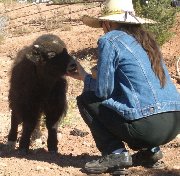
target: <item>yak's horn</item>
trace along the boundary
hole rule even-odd
[[[34,45],[35,48],[39,48],[41,46],[37,45]]]

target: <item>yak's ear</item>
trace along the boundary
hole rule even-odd
[[[40,52],[44,53],[45,52],[46,52],[45,48],[43,46],[39,45],[34,45],[34,47],[37,53]],[[48,59],[51,59],[55,57],[56,56],[56,52],[52,51],[48,51],[47,54]]]
[[[39,45],[33,45],[26,54],[26,58],[32,61],[32,62],[36,62],[40,60],[40,55],[39,55],[41,48]]]
[[[55,57],[56,56],[56,52],[52,51],[51,51],[47,53],[48,57],[48,59],[51,59]]]

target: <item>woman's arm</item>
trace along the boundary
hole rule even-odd
[[[112,93],[114,89],[114,77],[116,64],[117,53],[113,47],[112,43],[108,40],[105,38],[100,38],[99,42],[98,43],[98,47],[99,55],[98,62],[97,67],[98,65],[97,71],[98,69],[97,73],[96,92],[96,96],[98,96],[100,98],[107,99]]]

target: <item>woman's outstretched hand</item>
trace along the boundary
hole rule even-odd
[[[65,75],[72,77],[72,78],[84,81],[85,78],[87,74],[88,74],[85,70],[77,60],[75,60],[77,66],[77,70],[74,72],[69,72]]]

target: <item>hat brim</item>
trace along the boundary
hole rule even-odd
[[[90,27],[96,28],[100,28],[102,27],[100,22],[103,21],[110,21],[119,23],[132,24],[152,24],[156,23],[156,22],[150,19],[142,18],[136,16],[134,17],[130,15],[127,15],[125,19],[125,15],[127,14],[123,13],[121,14],[116,14],[104,16],[96,17],[88,16],[86,15],[82,17],[82,20],[84,24]]]

